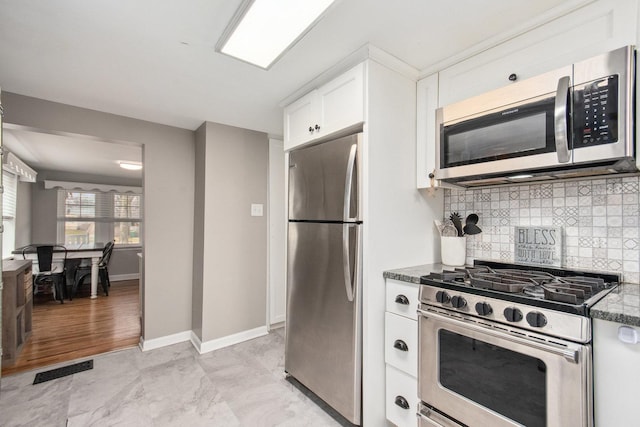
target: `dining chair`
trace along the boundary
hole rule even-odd
[[[35,250],[37,256],[38,266],[38,271],[33,274],[33,295],[46,292],[47,288],[51,288],[54,298],[62,303],[64,302],[65,286],[65,270],[67,255],[67,248],[61,245],[31,245],[23,248],[22,253],[23,259],[27,259],[27,253],[31,253]]]
[[[99,259],[98,264],[99,279],[106,296],[108,296],[108,289],[110,286],[110,281],[108,271],[108,267],[114,246],[114,241],[109,241],[103,249],[103,256]],[[77,268],[76,277],[72,285],[71,291],[69,296],[71,300],[76,293],[78,286],[81,286],[86,278],[91,276],[91,265],[79,265]]]

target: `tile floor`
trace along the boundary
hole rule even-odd
[[[183,343],[147,352],[133,348],[94,357],[94,369],[36,385],[32,385],[35,373],[49,368],[3,377],[0,390],[0,425],[5,427],[14,426],[193,426],[340,426],[343,422],[335,419],[284,378],[284,342],[282,328],[265,336],[206,354],[199,355],[190,343]]]

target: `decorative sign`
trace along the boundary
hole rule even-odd
[[[562,246],[562,231],[560,227],[522,227],[516,226],[514,235],[515,249],[514,258],[515,262],[520,263],[553,266],[561,266]]]

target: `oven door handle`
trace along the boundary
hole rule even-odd
[[[515,335],[510,331],[502,329],[499,331],[492,330],[490,326],[482,326],[469,322],[465,322],[448,317],[430,310],[417,309],[418,313],[427,319],[431,317],[442,322],[453,324],[459,326],[462,324],[464,327],[473,331],[489,335],[495,338],[507,340],[514,343],[534,348],[560,356],[573,363],[578,363],[580,354],[579,350],[573,349],[561,348],[541,342],[525,339],[519,336]]]

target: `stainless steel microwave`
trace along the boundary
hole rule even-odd
[[[637,171],[634,128],[635,76],[635,50],[633,46],[627,46],[593,58],[571,65],[438,109],[436,113],[436,165],[435,178],[465,186],[476,186],[515,182],[586,176]]]

